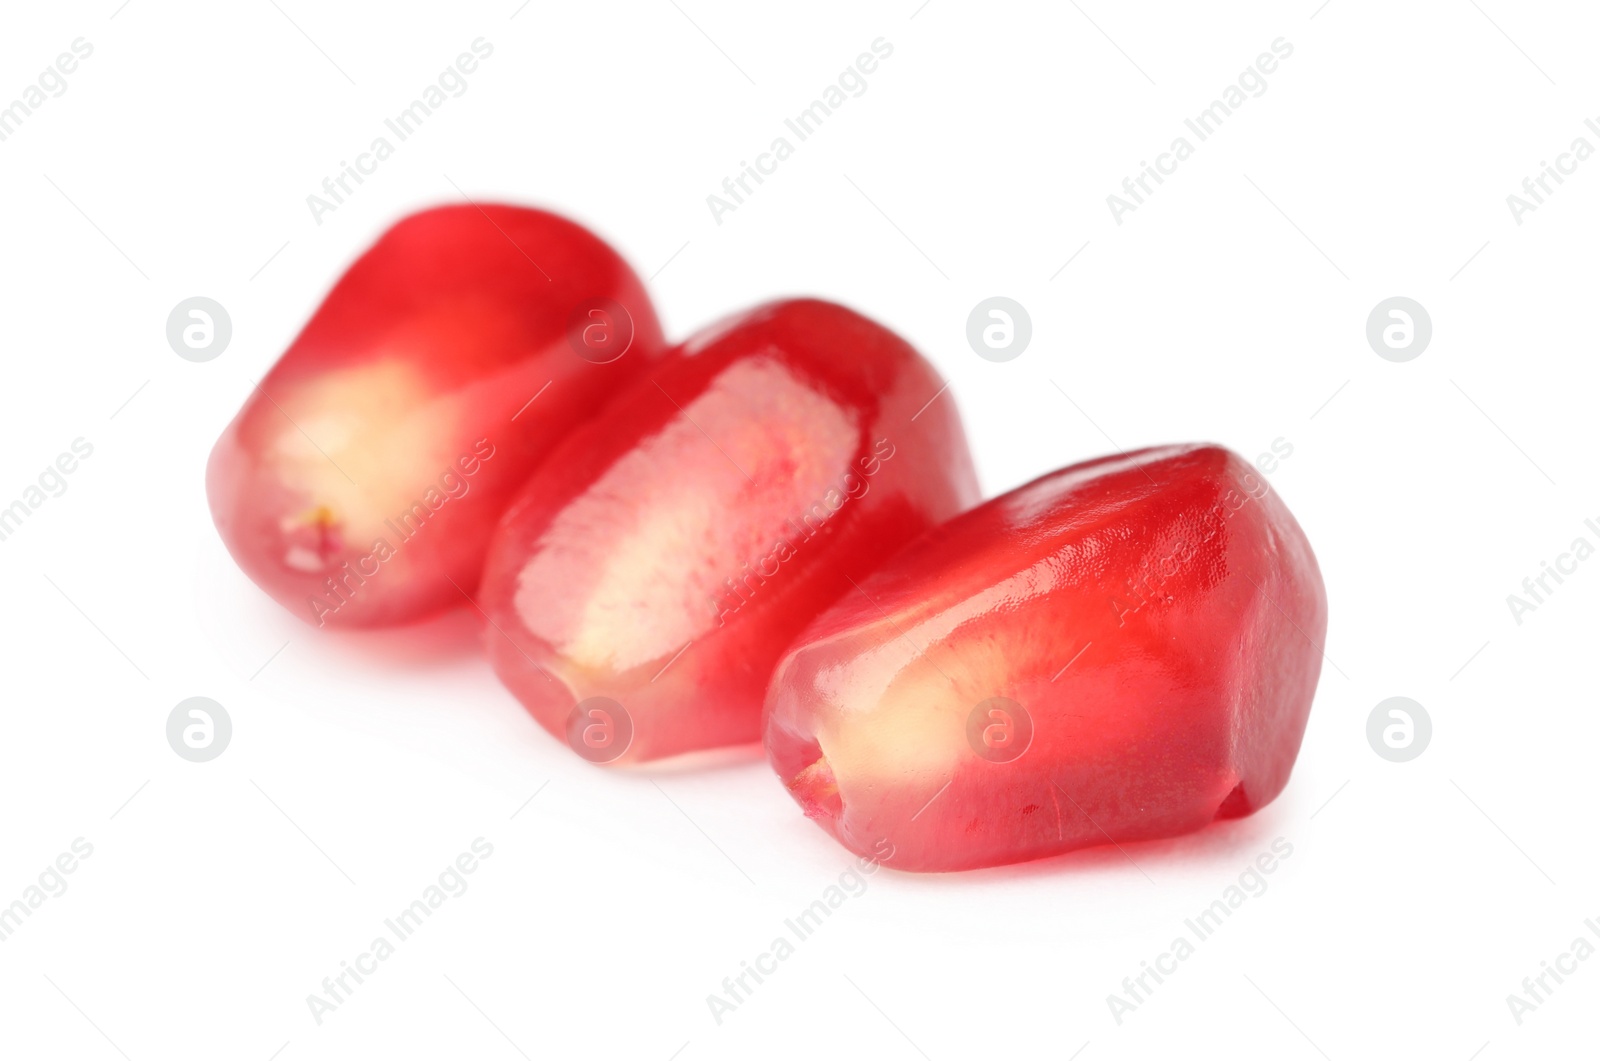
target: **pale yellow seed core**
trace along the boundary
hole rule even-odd
[[[458,411],[453,402],[435,396],[415,369],[397,358],[390,358],[327,373],[275,398],[285,418],[265,458],[276,477],[306,498],[307,508],[283,518],[285,532],[307,527],[335,529],[349,548],[365,553],[380,536],[395,546],[396,534],[383,524],[386,519],[396,520],[418,503],[427,504],[430,489],[436,502],[442,494],[439,479],[459,459]],[[312,571],[321,569],[321,558],[303,546],[290,546],[284,560],[289,566]]]

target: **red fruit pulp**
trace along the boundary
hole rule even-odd
[[[886,840],[896,853],[886,865],[920,871],[954,870],[1023,861],[1097,844],[1173,836],[1262,808],[1283,789],[1298,751],[1320,668],[1327,604],[1316,560],[1294,517],[1247,463],[1216,446],[1172,446],[1096,460],[1057,471],[960,516],[920,538],[813,623],[780,662],[766,699],[765,744],[774,768],[806,812],[851,850],[864,855]]]
[[[663,349],[657,320],[638,278],[606,244],[576,224],[543,211],[496,205],[435,208],[403,219],[352,265],[215,444],[206,476],[213,516],[230,553],[253,580],[293,613],[317,625],[365,626],[404,623],[462,603],[478,584],[484,552],[496,521],[528,473],[570,431],[658,358]]]
[[[672,352],[651,374],[568,439],[530,479],[495,535],[481,596],[494,628],[487,636],[495,669],[537,720],[593,762],[637,761],[759,739],[762,695],[778,655],[805,623],[906,541],[975,502],[978,490],[958,416],[931,367],[895,334],[841,306],[807,300],[770,304],[712,327]]]

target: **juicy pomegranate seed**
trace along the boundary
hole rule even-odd
[[[506,206],[467,206],[433,209],[400,221],[348,270],[215,445],[206,476],[212,512],[227,547],[248,575],[290,611],[315,625],[376,625],[408,622],[458,604],[477,586],[487,540],[512,494],[552,446],[652,363],[663,349],[656,317],[637,278],[612,250],[585,229],[549,213]]]
[[[1239,457],[1215,446],[1174,446],[1096,460],[1059,471],[963,514],[920,538],[812,623],[781,661],[768,694],[764,737],[770,759],[802,809],[853,851],[864,855],[886,839],[896,853],[888,865],[911,870],[952,870],[1024,861],[1092,845],[1172,836],[1260,809],[1284,788],[1297,753],[1320,669],[1327,606],[1318,567],[1301,529],[1273,491]]]
[[[496,671],[540,723],[593,762],[635,761],[759,739],[762,696],[777,657],[805,623],[911,538],[976,501],[978,490],[958,417],[933,371],[904,340],[848,309],[816,300],[772,304],[710,329],[670,353],[652,374],[571,436],[529,480],[494,538],[481,596],[494,627],[487,636]]]

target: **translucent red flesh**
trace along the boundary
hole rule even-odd
[[[887,330],[841,307],[813,300],[771,304],[713,328],[673,351],[653,372],[572,436],[529,480],[495,535],[481,598],[493,624],[487,640],[497,673],[545,727],[565,739],[575,704],[605,696],[626,711],[633,735],[619,763],[759,740],[762,694],[778,656],[804,624],[907,541],[976,501],[977,488],[960,425],[948,397],[931,402],[943,385],[914,350]]]
[[[590,232],[550,213],[506,206],[466,205],[422,212],[398,223],[349,269],[219,439],[207,469],[208,492],[215,521],[232,555],[253,580],[292,612],[317,625],[382,625],[412,621],[465,602],[478,583],[489,535],[516,489],[559,440],[650,366],[663,350],[658,324],[640,283],[621,258]],[[611,361],[580,352],[571,339],[575,321],[591,303],[611,307],[613,328],[632,337],[627,352]]]
[[[913,870],[951,870],[1022,861],[1091,845],[1171,836],[1259,809],[1282,791],[1297,753],[1320,667],[1327,606],[1316,562],[1301,530],[1275,493],[1240,458],[1215,446],[1182,446],[1149,450],[1066,468],[977,508],[920,538],[813,623],[784,657],[769,689],[764,737],[770,760],[803,809],[853,851],[865,854],[886,839],[896,852],[890,865]]]

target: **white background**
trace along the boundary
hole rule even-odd
[[[1589,161],[1518,226],[1505,200],[1600,115],[1595,13],[1582,5],[1344,0],[1238,4],[731,2],[366,4],[101,2],[9,5],[0,32],[0,102],[8,101],[80,36],[95,53],[0,149],[1,503],[13,501],[78,436],[95,452],[0,550],[5,724],[0,753],[0,903],[14,900],[79,836],[94,852],[0,949],[0,1054],[93,1059],[930,1057],[1534,1058],[1593,1054],[1600,960],[1589,960],[1518,1026],[1505,999],[1600,917],[1600,863],[1594,844],[1596,561],[1585,564],[1518,625],[1505,600],[1600,517],[1593,481],[1595,247],[1600,161]],[[1332,613],[1323,678],[1291,785],[1260,814],[1181,839],[960,875],[878,874],[719,1026],[705,1002],[851,863],[848,854],[802,816],[754,750],[706,766],[597,771],[537,728],[488,671],[470,613],[417,630],[359,635],[315,631],[272,604],[231,564],[207,516],[202,473],[209,446],[345,265],[404,212],[465,196],[548,205],[594,226],[646,276],[672,336],[777,294],[818,294],[859,307],[909,337],[952,383],[989,494],[1109,449],[1209,438],[1253,457],[1283,438],[1294,451],[1271,476],[1319,553]],[[480,35],[494,57],[340,209],[314,222],[305,200]],[[495,852],[432,919],[319,1027],[305,1002],[480,835]],[[705,200],[880,36],[895,53],[741,208],[715,222]],[[1119,1026],[1106,1002],[1279,836],[1294,850],[1256,897]],[[1105,201],[1280,36],[1295,49],[1254,97],[1119,226]],[[984,362],[965,343],[967,312],[991,294],[1016,298],[1032,313],[1033,344],[1011,363]],[[179,360],[163,334],[171,307],[200,294],[231,312],[233,344],[206,365]],[[195,694],[224,703],[235,731],[222,757],[196,766],[167,747],[167,713]],[[1408,364],[1380,360],[1363,335],[1373,305],[1400,294],[1432,314],[1432,345]],[[1364,736],[1371,708],[1400,694],[1426,706],[1435,736],[1414,762],[1384,762]]]

